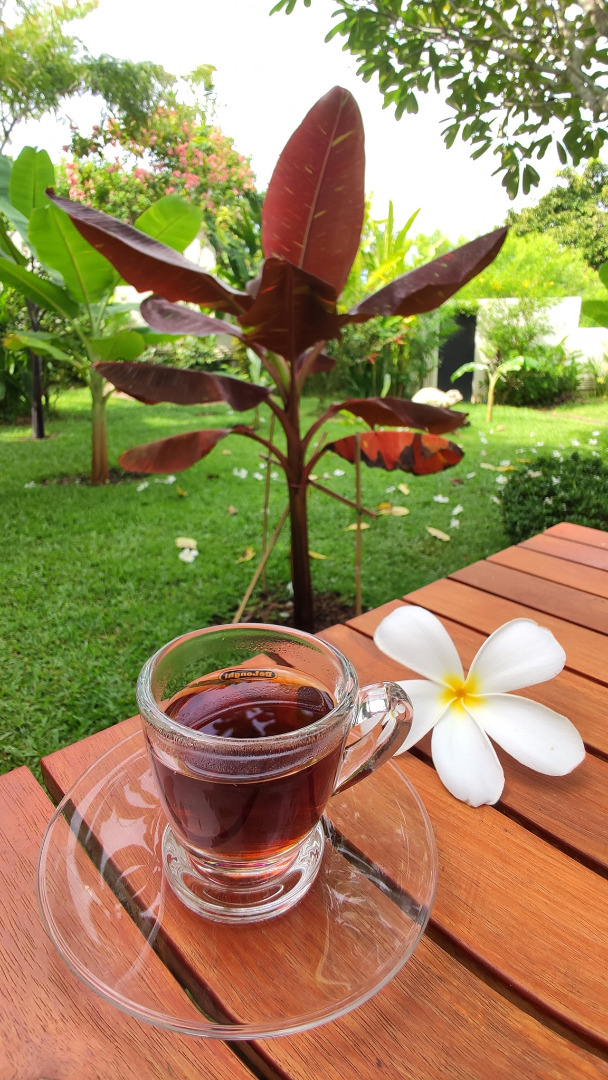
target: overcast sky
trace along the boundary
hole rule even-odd
[[[274,0],[154,0],[100,0],[98,9],[74,27],[91,52],[138,60],[154,60],[175,74],[184,74],[202,64],[214,64],[218,106],[218,123],[243,154],[250,156],[260,189],[266,186],[281,148],[310,107],[335,84],[351,89],[362,111],[366,137],[366,190],[373,195],[373,214],[379,219],[386,214],[389,199],[394,200],[396,224],[403,225],[414,209],[421,208],[415,231],[429,233],[438,228],[455,242],[462,236],[470,239],[501,224],[509,207],[537,201],[538,193],[511,205],[498,176],[491,175],[496,163],[490,152],[474,163],[465,144],[457,143],[448,151],[442,142],[440,121],[451,112],[437,97],[421,97],[419,114],[396,121],[391,111],[382,109],[382,100],[375,81],[366,84],[357,76],[355,60],[342,50],[339,38],[324,44],[324,35],[331,26],[332,0],[313,0],[309,10],[300,2],[291,16],[280,13],[268,17]],[[52,119],[19,128],[8,152],[15,154],[27,143],[45,147],[56,161],[68,139],[68,131]],[[558,164],[548,153],[539,166],[543,180],[542,192],[553,185]],[[95,121],[92,109],[83,102],[70,109],[85,128]]]

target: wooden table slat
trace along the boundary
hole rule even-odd
[[[568,522],[561,522],[545,530],[546,535],[558,537],[571,540],[577,543],[608,549],[608,532],[606,531],[578,525]]]
[[[21,768],[0,777],[0,1010],[0,1080],[37,1080],[42,1077],[87,1080],[106,1080],[116,1077],[192,1080],[201,1076],[201,1069],[210,1080],[250,1080],[251,1073],[222,1043],[196,1042],[189,1038],[139,1023],[93,995],[62,962],[46,935],[37,908],[35,892],[36,865],[41,839],[54,807],[29,770]],[[159,959],[152,962],[151,978],[157,983],[159,1000],[170,1002],[177,995],[183,1000],[183,994]],[[126,949],[131,925],[133,938],[140,933],[128,922],[124,929]]]
[[[608,571],[608,546],[602,547],[579,543],[573,540],[565,539],[547,532],[530,538],[522,543],[519,547],[540,552],[586,566]]]
[[[505,622],[515,618],[530,618],[551,630],[566,652],[566,666],[570,670],[608,686],[607,645],[605,635],[577,626],[561,618],[536,610],[531,606],[495,595],[489,604],[488,594],[474,587],[451,578],[441,580],[408,594],[407,601],[426,607],[440,617],[447,616],[455,621],[490,634]]]
[[[554,582],[597,597],[608,599],[608,571],[560,558],[555,558],[549,553],[535,551],[522,545],[508,548],[489,557],[487,561],[540,578],[546,582]]]
[[[538,577],[502,566],[488,560],[483,560],[453,573],[450,579],[470,585],[479,590],[532,607],[538,612],[549,614],[603,634],[608,634],[608,600],[570,587],[546,581]]]

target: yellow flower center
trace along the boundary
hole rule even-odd
[[[457,674],[449,674],[443,680],[445,685],[441,695],[442,705],[446,706],[450,705],[470,708],[474,703],[471,699],[479,696],[479,680],[474,676],[469,675],[465,678]]]

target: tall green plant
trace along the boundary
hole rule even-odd
[[[284,472],[288,486],[295,621],[302,629],[313,627],[313,602],[308,549],[307,494],[310,477],[322,455],[330,449],[352,462],[358,455],[367,466],[432,473],[459,461],[461,449],[433,434],[452,431],[465,422],[465,414],[419,405],[394,397],[353,398],[334,404],[303,433],[301,429],[300,402],[306,379],[315,372],[331,369],[335,362],[323,352],[326,341],[339,337],[344,326],[386,316],[406,317],[436,308],[497,255],[507,231],[498,230],[400,277],[340,314],[337,303],[358,250],[364,211],[364,135],[358,108],[350,93],[336,86],[312,108],[283,150],[269,184],[262,212],[262,244],[265,260],[244,291],[238,291],[130,227],[88,207],[51,195],[55,203],[66,210],[84,237],[110,260],[122,276],[139,290],[157,293],[142,303],[142,315],[156,331],[204,335],[220,331],[231,334],[258,355],[272,385],[264,387],[224,376],[132,363],[97,363],[96,370],[119,388],[147,403],[169,401],[181,404],[225,400],[238,412],[266,404],[284,435],[285,446],[269,441],[248,425],[189,432],[131,449],[120,460],[127,468],[149,472],[171,472],[187,468],[210,452],[219,440],[235,432],[260,442]],[[373,427],[413,427],[433,433],[425,436],[407,431],[375,431],[324,444],[321,430],[326,421],[344,408]],[[234,316],[235,321],[222,321],[175,303],[179,299]]]
[[[115,289],[122,279],[106,258],[87,243],[65,212],[46,198],[45,189],[54,184],[54,168],[47,153],[27,146],[12,166],[3,158],[3,173],[8,179],[0,204],[5,224],[0,223],[0,282],[20,293],[26,303],[32,328],[27,332],[17,329],[7,336],[8,347],[16,350],[28,347],[35,355],[43,353],[68,362],[87,380],[92,395],[92,440],[91,483],[107,483],[109,473],[106,428],[106,402],[113,390],[93,364],[101,360],[133,360],[143,353],[148,343],[159,338],[151,335],[148,327],[133,328],[127,325],[128,309],[139,305],[117,305],[110,303]],[[197,236],[201,221],[201,212],[175,196],[166,196],[150,207],[138,220],[138,229],[149,237],[162,237],[165,243],[180,252]],[[49,311],[60,317],[66,334],[78,341],[80,352],[66,352],[63,336],[39,330],[40,311]],[[15,241],[15,232],[21,236],[21,247]]]
[[[527,298],[510,305],[505,301],[498,301],[483,309],[478,318],[478,328],[483,345],[483,351],[486,358],[485,362],[470,362],[459,367],[450,378],[454,381],[466,372],[479,371],[487,377],[488,384],[486,422],[491,422],[497,384],[513,372],[519,372],[527,366],[534,367],[537,362],[536,354],[544,336],[552,328],[547,313],[550,302],[540,302]]]

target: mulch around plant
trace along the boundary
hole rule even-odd
[[[84,473],[77,473],[79,474],[61,475],[54,477],[47,477],[37,482],[42,486],[56,485],[67,486],[76,485],[91,486],[90,476]],[[139,482],[143,479],[149,479],[148,474],[141,473],[127,472],[119,468],[110,468],[108,484],[113,485],[125,483]]]
[[[243,614],[242,621],[247,622],[263,622],[277,625],[294,626],[293,617],[293,602],[284,598],[278,598],[269,594],[261,594],[258,598],[253,599]],[[314,593],[314,632],[318,632],[328,627],[355,617],[355,606],[353,602],[345,599],[333,593]]]

